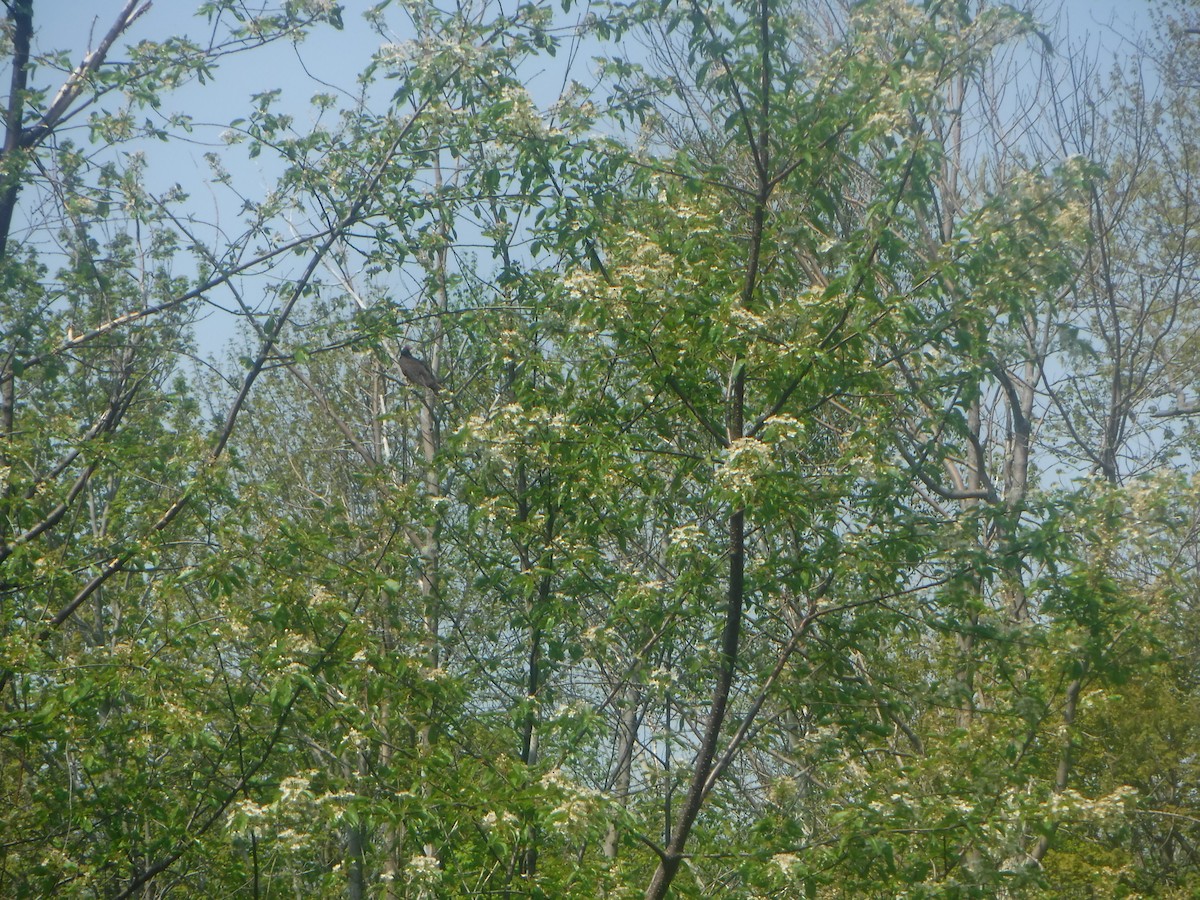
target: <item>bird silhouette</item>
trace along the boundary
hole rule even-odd
[[[408,382],[419,386],[428,388],[436,393],[441,385],[426,363],[412,355],[408,346],[401,348],[399,364],[402,373]]]

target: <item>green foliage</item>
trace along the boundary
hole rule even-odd
[[[1155,386],[1190,378],[1191,293],[1139,305],[1117,290],[1180,272],[1191,218],[1161,193],[1166,166],[1141,151],[1058,162],[962,140],[1007,48],[1036,31],[1007,7],[872,1],[817,16],[807,3],[613,3],[591,11],[574,37],[551,5],[379,3],[365,18],[387,41],[367,57],[355,94],[324,85],[300,108],[290,85],[254,84],[215,137],[203,190],[219,197],[220,228],[203,222],[192,187],[160,188],[158,148],[196,139],[208,126],[169,105],[182,84],[210,89],[225,55],[353,26],[340,4],[307,0],[250,11],[240,2],[203,3],[210,43],[179,37],[130,44],[120,65],[97,56],[60,111],[40,87],[13,101],[26,119],[4,158],[10,221],[0,262],[0,895],[15,896],[634,897],[665,880],[679,897],[1128,896],[1185,891],[1196,872],[1197,777],[1194,434],[1183,424],[1168,437],[1182,471],[1171,475],[1143,430]],[[1141,250],[1102,255],[1110,187],[1125,177]],[[228,360],[197,367],[197,322],[222,307],[241,324]],[[438,373],[437,393],[405,382],[396,361],[408,345]],[[543,69],[567,57],[561,96],[547,96]],[[587,79],[569,60],[613,50]],[[71,55],[38,50],[41,63],[72,70]],[[248,161],[272,188],[250,188]]]

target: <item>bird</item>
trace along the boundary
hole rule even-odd
[[[402,373],[408,382],[419,386],[428,388],[436,393],[440,387],[438,379],[434,376],[429,367],[425,362],[413,356],[410,348],[406,346],[401,349],[400,354],[399,365]]]

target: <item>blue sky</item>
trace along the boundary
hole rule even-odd
[[[231,201],[205,183],[204,153],[225,150],[218,137],[225,124],[245,111],[251,94],[281,86],[289,93],[288,109],[298,117],[308,116],[308,101],[313,94],[330,89],[321,82],[354,91],[356,77],[383,40],[365,24],[361,12],[375,4],[364,0],[345,0],[345,28],[341,33],[325,27],[296,49],[282,42],[265,53],[248,53],[223,60],[213,85],[188,85],[167,100],[168,111],[185,111],[213,127],[197,129],[190,144],[153,144],[152,188],[165,188],[177,179],[185,184],[198,217],[218,221],[224,211],[230,225],[235,217],[225,208]],[[126,0],[34,0],[38,47],[71,50],[76,61],[101,38]],[[1065,0],[1061,14],[1075,42],[1086,37],[1113,54],[1129,49],[1129,39],[1151,25],[1151,0]],[[200,0],[156,0],[149,12],[136,22],[129,36],[131,40],[156,39],[185,30],[200,42],[208,36],[205,22],[191,15]],[[248,161],[241,149],[222,155],[248,190],[267,190],[273,179],[269,160]],[[219,326],[215,319],[201,329],[201,341],[210,346],[229,333],[228,324]],[[38,80],[55,90],[62,76],[44,70]],[[560,79],[537,79],[556,93]],[[262,0],[253,0],[246,5],[256,7]],[[397,42],[407,35],[394,35]],[[119,50],[109,58],[120,58]]]
[[[242,106],[253,92],[282,86],[296,94],[296,103],[302,104],[323,88],[318,81],[354,90],[354,79],[382,40],[363,21],[362,12],[375,4],[373,0],[343,0],[345,28],[341,33],[324,27],[296,50],[281,44],[267,53],[249,53],[223,61],[215,86],[193,86],[172,99],[172,109],[186,108],[200,120],[227,121],[229,106]],[[98,41],[126,0],[36,0],[34,7],[39,46],[73,50],[76,59]],[[1152,0],[1062,0],[1062,15],[1074,40],[1085,37],[1118,54],[1130,38],[1151,25]],[[159,37],[188,30],[198,41],[207,36],[207,25],[192,14],[200,0],[156,0],[148,13],[135,23],[129,37],[135,40]],[[1010,0],[1014,6],[1022,6],[1030,0]],[[1038,2],[1033,5],[1053,8],[1053,2]],[[256,7],[264,0],[252,0],[247,6]]]

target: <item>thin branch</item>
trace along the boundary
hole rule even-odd
[[[325,256],[344,232],[360,219],[364,208],[376,192],[376,188],[388,170],[402,143],[416,125],[431,101],[427,100],[419,104],[376,165],[375,172],[362,187],[358,196],[337,225],[327,230],[325,238],[312,254],[286,302],[276,317],[274,325],[262,342],[258,353],[244,379],[241,389],[228,410],[225,422],[201,469],[202,473],[210,470],[221,457],[233,433],[236,423],[254,385],[269,359],[297,303],[307,290],[310,279]],[[58,628],[107,580],[125,568],[134,557],[133,551],[129,551],[110,560],[50,621],[50,627]],[[161,532],[176,518],[189,503],[197,481],[194,480],[148,530],[150,534]],[[448,80],[454,73],[443,76]]]
[[[54,130],[72,104],[84,90],[89,79],[104,63],[113,44],[136,20],[151,8],[151,1],[127,0],[126,4],[96,49],[89,53],[73,71],[61,87],[41,119],[22,133],[20,145],[24,150],[35,146]]]
[[[332,235],[338,226],[331,227],[281,245],[246,262],[230,268],[200,285],[169,300],[120,315],[78,335],[71,335],[55,350],[22,360],[22,369],[26,371],[117,329],[153,315],[168,311],[194,299],[199,298],[211,290],[228,282],[235,276],[267,261],[302,246]],[[12,380],[13,373],[10,367],[0,371],[0,383]]]

